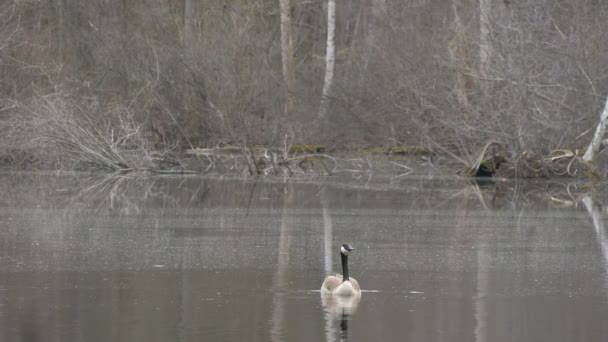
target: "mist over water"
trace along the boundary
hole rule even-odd
[[[372,341],[604,341],[608,335],[608,239],[601,187],[592,194],[583,185],[541,182],[479,184],[455,179],[433,179],[269,178],[261,180],[220,177],[103,177],[87,175],[0,174],[0,337],[0,341]],[[356,248],[349,256],[350,275],[358,280],[364,290],[360,302],[323,300],[319,290],[325,275],[340,272],[339,245],[346,241]]]

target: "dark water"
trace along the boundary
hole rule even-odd
[[[0,341],[478,341],[605,341],[608,337],[608,236],[604,225],[603,187],[592,189],[582,184],[538,183],[476,184],[460,180],[382,179],[311,179],[254,181],[216,177],[138,177],[96,178],[91,176],[5,175],[0,178]],[[365,290],[353,316],[344,316],[339,302],[324,308],[318,290],[327,270],[338,271],[339,261],[336,246],[347,241],[356,247],[350,258],[352,274]]]

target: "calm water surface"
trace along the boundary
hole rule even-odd
[[[582,184],[528,183],[477,184],[460,180],[438,179],[270,179],[258,181],[218,177],[122,177],[106,178],[80,175],[0,174],[0,341],[537,341],[606,341],[608,337],[608,234],[604,226],[603,187],[592,191]],[[350,258],[350,272],[365,290],[359,303],[323,303],[318,290],[326,273],[339,271],[338,245],[346,241],[356,247]],[[345,306],[355,306],[355,314],[347,316]]]

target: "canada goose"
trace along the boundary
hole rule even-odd
[[[348,253],[355,249],[350,244],[343,244],[340,249],[343,275],[329,276],[324,280],[321,289],[321,293],[326,295],[347,296],[361,296],[361,290],[357,281],[353,278],[349,278],[348,265]]]

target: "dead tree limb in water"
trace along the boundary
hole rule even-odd
[[[600,116],[600,120],[596,129],[594,136],[585,153],[583,156],[583,160],[592,163],[600,149],[605,132],[608,121],[608,97],[607,99],[604,108]]]

